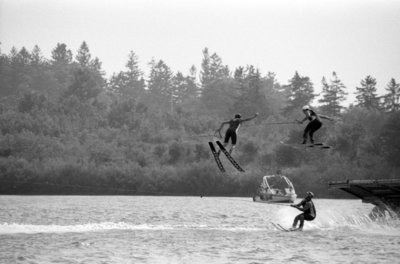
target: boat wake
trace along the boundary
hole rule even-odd
[[[7,224],[9,223],[0,224],[0,234],[19,234],[54,233],[75,233],[98,232],[117,230],[157,231],[164,230],[215,230],[233,232],[247,232],[266,231],[266,227],[242,226],[223,225],[219,226],[199,225],[162,225],[140,224],[137,225],[123,222],[116,223],[110,222],[104,222],[102,223],[94,223],[75,225],[43,225],[21,224]]]

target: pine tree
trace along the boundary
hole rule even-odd
[[[196,81],[197,71],[197,69],[193,64],[189,70],[189,74],[187,77],[188,86],[189,92],[189,97],[193,98],[197,98],[200,96],[201,92],[201,90]]]
[[[102,76],[106,74],[105,73],[102,69],[102,63],[97,56],[96,58],[95,56],[95,59],[91,60],[89,64],[89,68],[93,70],[95,72]]]
[[[172,99],[174,104],[181,103],[182,103],[185,98],[186,97],[188,88],[187,84],[186,79],[181,72],[177,72],[175,76],[173,76],[172,81],[172,88],[173,92]]]
[[[143,76],[143,72],[139,69],[138,62],[139,64],[138,58],[134,52],[130,51],[128,58],[128,61],[126,65],[127,69],[128,69],[125,74],[126,74],[127,78],[127,85],[131,92],[130,94],[135,97],[139,97],[144,94],[145,88],[145,84]]]
[[[377,83],[375,78],[374,78],[369,75],[365,78],[366,79],[361,80],[361,87],[356,87],[356,93],[357,105],[368,109],[379,109],[379,99],[376,92],[377,91],[376,86]]]
[[[200,73],[201,89],[201,101],[204,105],[206,110],[215,113],[223,113],[228,111],[232,106],[233,100],[234,102],[235,93],[232,79],[229,75],[229,70],[228,66],[222,64],[222,59],[215,53],[209,56],[207,47],[203,52],[204,57],[202,63],[202,69]]]
[[[210,57],[208,52],[208,48],[205,48],[203,51],[203,58],[201,66],[200,79],[201,84],[202,88],[203,89],[209,85],[212,80],[210,65]]]
[[[385,89],[388,93],[384,96],[384,106],[385,110],[392,112],[397,111],[400,109],[400,104],[399,100],[400,96],[400,84],[395,82],[397,81],[393,78],[392,78]]]
[[[123,97],[134,98],[139,98],[144,94],[145,90],[145,82],[143,78],[143,74],[138,65],[138,59],[135,53],[132,50],[129,54],[127,63],[125,65],[127,69],[126,71],[122,71],[117,74],[115,74],[111,77],[109,85],[109,89],[114,93],[119,95]]]
[[[326,81],[325,77],[323,77],[322,82],[323,87],[322,92],[323,98],[318,101],[322,103],[321,108],[322,112],[326,113],[327,115],[334,116],[339,116],[342,108],[344,108],[339,104],[345,100],[345,96],[347,93],[343,90],[346,88],[335,72],[333,72],[333,79],[331,79],[330,86]]]
[[[41,49],[37,46],[39,45],[35,45],[31,53],[32,58],[32,62],[31,60],[33,66],[40,66],[44,64],[45,62],[45,60],[42,54]]]
[[[172,82],[172,78],[173,74],[170,68],[161,60],[156,63],[153,59],[150,64],[151,68],[148,83],[148,92],[152,103],[154,107],[158,108],[163,111],[169,109],[172,114],[173,111],[173,99]]]
[[[57,44],[56,48],[53,49],[52,54],[52,59],[53,59],[52,63],[55,64],[67,64],[71,63],[72,59],[72,54],[71,50],[67,49],[67,48],[66,44],[62,43],[63,44],[58,43]]]
[[[97,96],[101,92],[104,82],[101,76],[86,68],[79,68],[74,71],[72,82],[67,90],[66,95],[74,95],[84,101],[88,100]]]
[[[210,56],[206,47],[203,51],[202,69],[200,73],[200,78],[202,89],[207,89],[212,83],[213,82],[229,77],[229,70],[228,66],[224,65],[223,66],[222,59],[215,53],[214,53]]]
[[[289,80],[289,84],[284,87],[287,92],[289,97],[287,105],[283,111],[284,114],[288,114],[298,109],[301,109],[301,107],[308,104],[312,101],[315,96],[314,92],[313,83],[311,82],[309,77],[301,77],[296,70],[295,74],[291,80]]]
[[[88,67],[90,64],[91,60],[91,56],[88,45],[87,44],[84,40],[81,45],[75,58],[76,58],[77,62],[83,67]]]
[[[235,80],[237,83],[239,95],[236,100],[232,108],[232,112],[238,112],[242,113],[246,115],[251,115],[257,112],[268,113],[269,111],[269,106],[265,97],[263,89],[263,80],[259,71],[254,66],[250,65],[245,68],[239,67],[235,72]]]

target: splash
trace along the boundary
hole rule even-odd
[[[373,217],[369,214],[362,213],[357,211],[351,211],[343,212],[336,210],[332,209],[328,209],[318,215],[318,219],[316,221],[310,222],[309,226],[313,228],[319,229],[342,230],[352,230],[362,232],[362,233],[400,235],[400,219],[390,214],[385,214],[378,217]]]

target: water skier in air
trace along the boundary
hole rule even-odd
[[[303,136],[303,140],[302,144],[306,144],[309,136],[310,140],[310,144],[314,144],[313,134],[319,129],[323,126],[322,125],[321,118],[329,120],[334,120],[332,118],[322,115],[317,114],[317,113],[310,108],[311,107],[307,105],[302,107],[302,112],[306,115],[304,119],[300,121],[298,120],[297,120],[301,125],[304,121],[308,120],[310,121],[304,130]]]
[[[315,207],[312,201],[313,196],[315,195],[311,192],[307,192],[307,194],[305,198],[299,203],[295,205],[290,205],[293,207],[303,212],[295,217],[292,227],[290,230],[293,231],[295,230],[302,231],[304,223],[304,220],[308,221],[312,221],[314,220],[316,216],[316,212]],[[300,221],[300,224],[298,228],[296,228],[299,221]]]
[[[256,113],[253,117],[251,117],[243,119],[241,118],[241,114],[236,114],[234,118],[228,121],[226,121],[222,122],[220,128],[215,131],[219,133],[221,133],[220,132],[224,126],[224,125],[228,124],[229,126],[227,130],[226,131],[223,145],[225,148],[228,144],[230,139],[231,141],[231,147],[229,150],[229,154],[232,154],[237,142],[237,133],[240,126],[243,122],[246,122],[251,120],[255,118],[260,114]],[[218,156],[219,154],[221,150],[219,150],[218,152]]]

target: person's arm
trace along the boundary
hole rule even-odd
[[[310,113],[311,112],[307,111],[305,113],[306,116],[300,121],[301,120],[296,120],[297,122],[301,124],[305,121],[309,119],[310,119],[311,115],[310,117]]]
[[[255,118],[260,114],[258,113],[257,112],[254,116],[244,119],[241,120],[241,122],[244,122],[249,121]]]
[[[330,117],[323,115],[317,115],[321,118],[326,119],[331,121],[334,120]]]
[[[289,206],[294,207],[300,210],[301,210],[300,206],[302,206],[305,202],[304,198],[302,201],[297,204],[293,204]]]
[[[309,202],[306,203],[302,206],[304,207],[296,207],[297,209],[304,212],[304,211],[308,210],[311,206]]]
[[[301,124],[305,121],[308,120],[309,117],[307,115],[303,120],[299,121],[301,120],[297,120],[297,122]]]
[[[229,124],[230,121],[224,121],[223,123],[222,121],[220,128],[216,130],[216,131],[220,132],[225,124]]]

